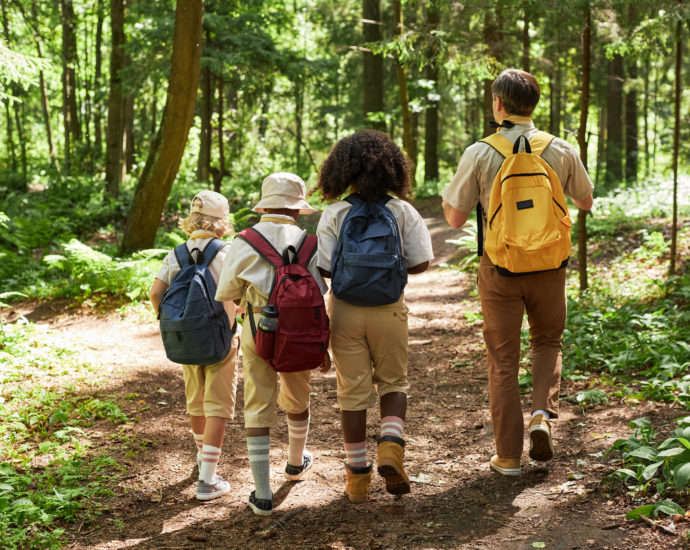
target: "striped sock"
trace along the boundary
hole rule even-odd
[[[361,442],[353,443],[344,443],[347,464],[353,467],[367,467],[367,448],[366,441]]]
[[[199,479],[207,483],[211,483],[215,476],[217,467],[221,453],[221,448],[209,445],[203,445],[201,452],[202,458],[202,463],[199,475]]]
[[[255,496],[259,499],[272,499],[272,493],[270,487],[270,465],[269,461],[270,447],[270,436],[258,436],[256,437],[247,437],[247,443],[250,465],[254,479],[255,485]]]
[[[306,444],[309,426],[309,417],[305,420],[292,420],[288,418],[287,422],[288,430],[288,464],[295,466],[302,466],[303,462],[303,454]]]
[[[393,436],[402,439],[403,432],[404,426],[404,421],[402,418],[394,416],[387,416],[381,419],[381,437],[388,436]]]
[[[201,462],[201,453],[203,446],[203,432],[202,434],[198,434],[192,431],[191,433],[193,434],[194,440],[198,451],[197,454],[197,463],[200,464]]]
[[[531,414],[531,418],[534,418],[536,415],[541,414],[543,415],[545,419],[549,420],[550,418],[550,416],[548,412],[544,410],[536,410]]]

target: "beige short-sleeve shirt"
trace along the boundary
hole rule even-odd
[[[386,204],[393,214],[398,224],[401,237],[403,255],[408,267],[412,267],[433,259],[434,257],[430,233],[419,212],[409,203],[397,198],[391,198]],[[327,206],[321,216],[317,229],[317,235],[319,239],[318,266],[327,271],[332,271],[332,256],[335,249],[341,226],[344,219],[352,205],[346,201],[342,200]]]
[[[493,181],[505,157],[485,142],[476,142],[468,147],[460,158],[457,169],[450,183],[442,192],[442,199],[455,209],[469,214],[479,201],[486,212]],[[593,185],[577,152],[571,144],[561,138],[555,138],[542,154],[542,158],[550,165],[559,177],[565,195],[575,200],[582,200],[592,195]],[[508,117],[516,125],[511,128],[499,128],[500,133],[514,143],[520,135],[525,135],[529,140],[537,131],[531,119],[524,117]]]
[[[155,278],[160,280],[170,286],[175,276],[180,272],[181,268],[175,255],[174,250],[171,250],[164,259],[161,267]],[[196,248],[203,251],[212,239],[206,231],[195,231],[190,236],[186,244],[190,253]],[[222,267],[229,248],[228,242],[218,252],[210,264],[209,269],[215,282],[218,283]]]
[[[263,306],[267,304],[270,291],[274,280],[275,270],[269,262],[262,257],[245,240],[236,238],[229,247],[227,258],[223,266],[217,288],[216,300],[223,301],[235,301],[240,300],[240,306],[245,307],[248,302],[255,306]],[[289,245],[298,246],[305,236],[306,231],[297,226],[291,217],[274,214],[267,214],[253,227],[271,242],[275,249],[282,252]],[[307,267],[324,294],[328,290],[324,282],[317,267],[317,255],[315,254]],[[273,221],[265,221],[266,218],[281,219],[284,223]]]

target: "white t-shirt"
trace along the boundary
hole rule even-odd
[[[161,267],[156,277],[165,283],[170,286],[174,277],[182,270],[172,249],[164,259]],[[187,242],[187,247],[190,252],[196,248],[203,251],[214,237],[210,237],[208,231],[198,230],[192,233]],[[227,242],[226,245],[220,248],[210,265],[209,268],[215,282],[218,283],[222,267],[229,248]]]

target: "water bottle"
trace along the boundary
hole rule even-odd
[[[263,307],[261,311],[261,316],[259,320],[259,330],[266,332],[275,332],[277,328],[278,318],[278,312],[277,308],[273,305],[268,305]]]
[[[255,340],[255,349],[257,354],[266,361],[269,362],[274,356],[275,339],[278,320],[278,310],[274,305],[269,305],[262,308],[261,315],[259,319]]]

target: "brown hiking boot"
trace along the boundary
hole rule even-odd
[[[372,465],[364,467],[352,467],[348,464],[345,464],[346,468],[347,481],[345,491],[350,501],[354,503],[361,503],[368,501],[368,493],[371,481],[371,477]]]
[[[521,474],[521,469],[520,458],[502,458],[497,455],[493,455],[490,461],[490,467],[494,470],[503,475],[512,476],[517,476]]]
[[[529,430],[530,446],[529,455],[533,460],[542,461],[548,461],[553,457],[554,451],[551,435],[550,422],[541,414],[537,414],[530,422],[528,432]]]
[[[410,492],[410,480],[406,473],[403,465],[404,449],[404,440],[393,436],[384,436],[378,439],[378,459],[377,466],[378,472],[385,480],[387,493],[398,495],[406,494]]]

